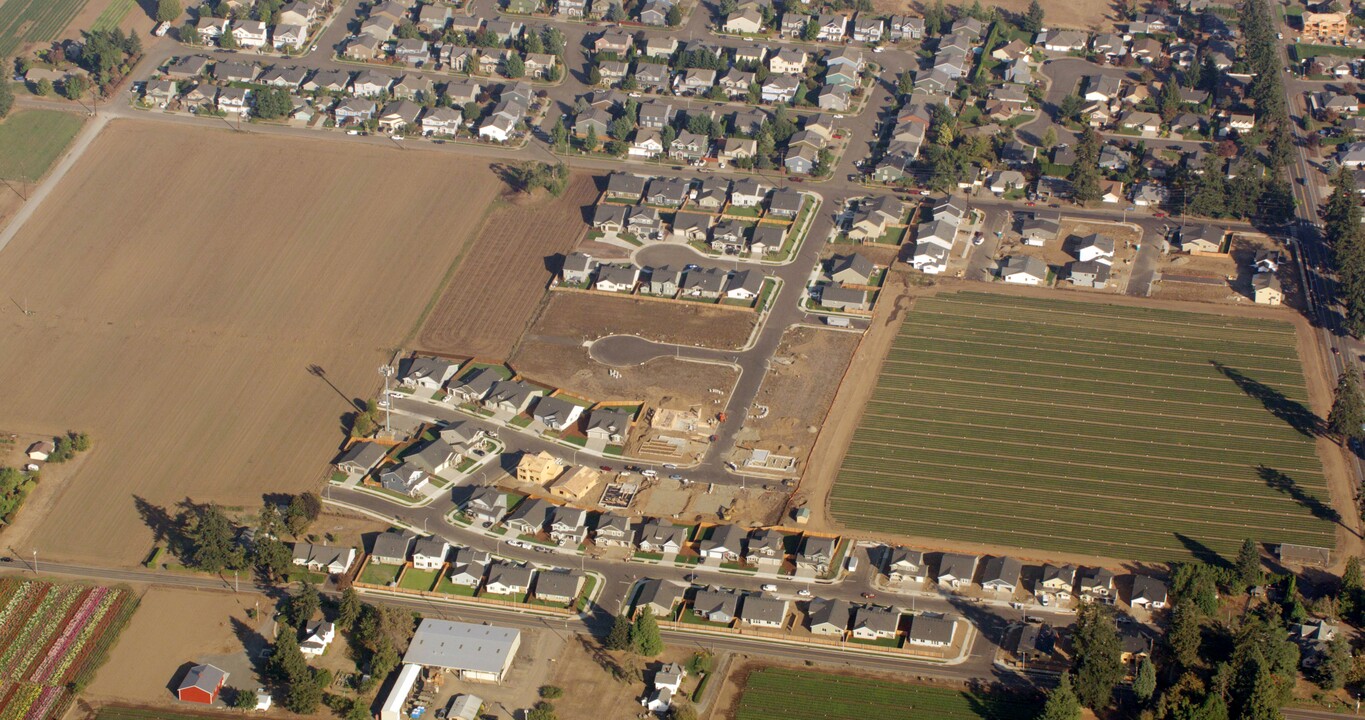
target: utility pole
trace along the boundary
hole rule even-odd
[[[36,548],[33,551],[33,569],[36,576],[38,573],[38,562],[37,558],[38,552]]]
[[[392,401],[389,390],[389,386],[390,380],[394,373],[394,369],[391,365],[385,364],[379,368],[379,372],[385,379],[384,399],[385,417],[385,431],[386,437],[391,436],[391,405]]]

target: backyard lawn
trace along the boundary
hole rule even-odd
[[[386,586],[397,578],[400,566],[380,564],[368,562],[360,574],[359,580],[364,583],[381,586]]]
[[[405,589],[420,591],[431,591],[435,585],[440,574],[440,570],[417,570],[409,567],[403,575],[400,586]]]

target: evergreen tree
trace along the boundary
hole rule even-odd
[[[268,676],[281,685],[290,686],[309,680],[309,668],[299,648],[296,628],[288,623],[281,623],[277,629],[277,636],[273,645],[272,653],[267,663],[266,670]]]
[[[1164,81],[1161,92],[1159,109],[1163,120],[1169,123],[1178,115],[1181,107],[1179,88],[1173,76]]]
[[[1038,0],[1032,0],[1032,1],[1025,15],[1022,19],[1020,26],[1023,31],[1032,34],[1037,34],[1043,28],[1045,18],[1044,11]]]
[[[1238,686],[1233,694],[1234,704],[1232,714],[1240,720],[1282,720],[1274,679],[1264,660],[1257,655],[1253,655],[1246,663],[1238,680]]]
[[[261,535],[254,543],[252,559],[253,565],[266,580],[273,582],[285,578],[292,564],[292,553],[286,545],[277,539]]]
[[[246,710],[254,710],[257,704],[258,700],[257,694],[252,690],[240,689],[235,689],[232,695],[232,705],[235,709]]]
[[[1323,688],[1330,691],[1339,690],[1344,686],[1353,666],[1353,659],[1350,644],[1343,632],[1339,632],[1328,644],[1326,656],[1319,663],[1315,680]]]
[[[524,61],[519,54],[513,53],[508,56],[505,62],[504,70],[504,74],[509,78],[515,79],[523,77],[525,72],[525,66]]]
[[[198,510],[198,516],[190,519],[188,528],[185,534],[190,546],[190,557],[185,559],[190,566],[206,572],[215,573],[225,569],[237,569],[244,566],[244,551],[235,540],[236,528],[216,504],[211,504]]]
[[[1337,599],[1338,607],[1342,617],[1352,623],[1358,625],[1361,612],[1365,607],[1362,601],[1362,594],[1365,590],[1365,583],[1362,579],[1362,574],[1360,557],[1352,556],[1347,559]]]
[[[682,15],[680,7],[676,4],[669,7],[666,16],[666,22],[669,27],[678,27],[682,21]]]
[[[1057,686],[1049,692],[1042,713],[1038,716],[1038,720],[1079,720],[1082,712],[1082,706],[1074,691],[1070,673],[1063,673]]]
[[[927,8],[924,12],[925,33],[929,35],[940,35],[943,31],[943,27],[948,21],[947,13],[942,0],[934,0],[934,3]]]
[[[594,126],[589,126],[588,131],[584,140],[583,145],[588,152],[592,152],[596,150],[599,144],[599,140]]]
[[[630,630],[630,643],[636,653],[645,657],[655,657],[664,649],[657,624],[652,612],[647,608],[643,608],[638,614]]]
[[[1340,376],[1327,422],[1329,430],[1341,440],[1360,439],[1365,436],[1365,402],[1358,372],[1353,366],[1348,366],[1347,370]]]
[[[305,676],[289,685],[283,703],[289,711],[299,714],[311,714],[315,712],[322,700],[323,690],[332,681],[330,672],[320,669],[315,670],[305,667]]]
[[[1114,688],[1122,679],[1125,673],[1121,660],[1121,649],[1114,620],[1108,607],[1090,604],[1082,606],[1078,615],[1073,643],[1075,649],[1073,666],[1076,693],[1083,705],[1097,711],[1110,705]]]
[[[631,621],[626,615],[616,615],[612,627],[604,643],[607,650],[625,650],[631,648]]]
[[[317,587],[305,579],[298,593],[292,596],[289,601],[288,612],[293,624],[304,629],[321,607],[321,599]]]
[[[1236,579],[1245,587],[1252,587],[1260,584],[1265,577],[1261,567],[1261,557],[1255,542],[1247,537],[1239,550],[1235,567]]]
[[[1132,684],[1133,692],[1141,702],[1145,703],[1151,699],[1155,693],[1157,681],[1155,667],[1149,658],[1144,657],[1139,664],[1137,672]]]
[[[557,149],[562,151],[565,147],[569,136],[568,131],[564,124],[562,117],[557,119],[555,124],[550,131],[552,145]]]
[[[343,632],[349,631],[358,619],[362,610],[362,605],[358,593],[351,587],[347,587],[342,593],[338,602],[337,613],[335,623],[336,627]]]
[[[1165,641],[1175,661],[1183,668],[1192,668],[1198,661],[1202,635],[1199,611],[1190,599],[1180,599],[1172,610],[1170,626],[1165,636]]]
[[[1044,148],[1051,149],[1057,145],[1058,139],[1056,129],[1054,125],[1049,125],[1042,139],[1042,144]]]

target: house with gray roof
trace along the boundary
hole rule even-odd
[[[357,442],[341,455],[334,465],[338,471],[350,474],[365,474],[374,469],[386,454],[386,446],[368,442]]]
[[[741,621],[751,626],[779,629],[783,627],[789,608],[789,601],[753,594],[749,594],[744,596],[740,614]]]
[[[637,612],[645,608],[649,609],[656,617],[671,618],[678,602],[682,600],[684,588],[680,585],[666,580],[656,579],[647,579],[642,582],[635,600],[634,608]]]
[[[400,565],[406,562],[415,538],[411,533],[394,531],[390,531],[380,534],[374,539],[371,554],[371,562],[382,564]]]
[[[584,582],[583,576],[570,570],[558,569],[549,571],[543,571],[536,574],[534,595],[538,600],[557,603],[568,603],[577,598]]]
[[[841,635],[847,630],[851,611],[851,607],[848,601],[840,599],[831,599],[814,598],[810,602],[806,618],[808,627],[812,634],[821,635]]]
[[[1011,557],[993,556],[988,558],[983,567],[981,584],[984,590],[1002,593],[1012,593],[1017,589],[1022,571],[1022,565],[1019,560]]]
[[[739,596],[731,591],[707,589],[697,591],[691,608],[696,615],[711,622],[729,624],[738,616]]]
[[[945,647],[951,644],[956,629],[956,620],[945,617],[935,617],[921,612],[912,618],[910,630],[907,636],[907,642],[912,645],[931,647]]]
[[[516,565],[501,561],[497,561],[492,563],[489,569],[488,580],[485,586],[486,592],[499,595],[521,595],[529,592],[535,573],[532,568]]]
[[[517,507],[506,519],[504,524],[510,531],[525,535],[535,535],[544,529],[551,511],[554,506],[542,499],[528,497],[520,503]]]
[[[892,609],[872,606],[856,608],[853,616],[852,633],[853,637],[865,640],[874,640],[895,637],[898,631],[900,615]]]
[[[947,589],[957,590],[969,586],[972,582],[975,574],[978,561],[978,557],[974,555],[951,553],[943,553],[939,566],[937,581],[940,586]]]
[[[483,402],[484,406],[491,410],[509,413],[515,415],[526,411],[533,401],[544,394],[544,390],[523,380],[514,381],[510,380],[499,380],[493,384]]]

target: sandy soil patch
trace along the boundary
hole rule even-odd
[[[542,193],[532,196],[519,194],[507,196],[486,218],[476,240],[466,251],[450,281],[419,333],[416,345],[422,350],[500,361],[509,357],[540,306],[552,274],[581,233],[584,208],[591,204],[597,193],[591,175],[575,175],[565,193],[556,199]]]
[[[147,590],[137,611],[84,696],[86,700],[119,700],[170,706],[178,703],[168,686],[177,681],[186,663],[217,662],[234,657],[244,659],[243,641],[256,644],[271,636],[273,603],[263,596],[249,593],[236,594],[173,588],[155,587]],[[259,678],[243,676],[241,662],[224,662],[232,674],[228,683],[234,687],[260,687]],[[259,620],[251,620],[246,613],[259,602]]]
[[[555,292],[538,320],[531,334],[561,338],[581,342],[616,334],[637,335],[653,341],[725,349],[738,349],[746,343],[757,318],[757,313],[722,309],[694,302],[678,301],[669,302],[583,293]]]
[[[1045,26],[1052,27],[1082,28],[1097,30],[1108,28],[1117,20],[1112,4],[1095,0],[1076,2],[1069,0],[1039,0],[1045,12]],[[910,12],[921,16],[930,3],[920,0],[874,0],[873,7],[879,13],[890,14]],[[1016,14],[1024,14],[1028,9],[1032,0],[1001,0],[990,4]],[[947,4],[959,6],[962,11],[971,4],[958,0]]]
[[[755,406],[767,406],[767,415],[757,420],[758,407],[752,408],[738,439],[740,447],[747,449],[765,449],[777,454],[797,457],[797,471],[803,467],[849,362],[861,339],[861,334],[805,327],[792,327],[787,330],[773,358],[755,401]]]
[[[1282,242],[1266,235],[1237,233],[1232,236],[1229,255],[1220,257],[1211,257],[1182,254],[1172,254],[1163,259],[1159,270],[1163,276],[1188,276],[1224,281],[1218,284],[1201,284],[1164,279],[1156,285],[1155,297],[1170,299],[1233,304],[1250,304],[1254,302],[1251,284],[1256,254],[1262,250],[1279,250],[1283,259],[1278,274],[1286,297],[1285,304],[1296,309],[1302,307],[1302,298],[1298,280],[1299,275],[1291,254]]]
[[[534,381],[565,389],[575,394],[597,401],[640,401],[650,405],[681,408],[704,405],[720,407],[720,401],[727,397],[738,377],[736,370],[728,366],[669,358],[657,358],[639,366],[610,368],[591,359],[587,348],[580,345],[563,343],[533,336],[523,343],[511,363],[514,368]],[[721,389],[725,394],[719,395],[710,392],[711,388]],[[614,368],[619,377],[609,374]]]
[[[0,356],[0,426],[52,434],[71,428],[90,433],[94,446],[89,461],[61,490],[41,527],[9,543],[37,546],[52,558],[133,563],[150,549],[151,534],[139,519],[135,497],[165,507],[188,496],[235,505],[257,505],[263,491],[297,492],[314,486],[337,447],[339,422],[354,398],[371,396],[380,383],[375,368],[390,356],[473,231],[469,219],[479,215],[499,185],[483,166],[425,153],[397,153],[324,141],[273,139],[212,129],[114,121],[3,254],[0,285],[7,295],[28,298],[31,316],[10,304],[0,306],[0,332],[9,340]],[[445,200],[431,203],[432,188],[442,188]]]
[[[668,662],[677,662],[685,666],[697,648],[667,646],[661,656],[647,661],[631,654],[604,651],[592,639],[582,635],[574,635],[566,644],[552,682],[564,690],[564,695],[554,702],[558,716],[564,718],[592,718],[596,720],[634,720],[640,716],[639,698],[645,694],[646,684],[652,677],[655,669]],[[687,702],[699,679],[690,674],[682,683],[679,702]],[[618,681],[607,668],[613,665],[623,669],[625,677]]]

